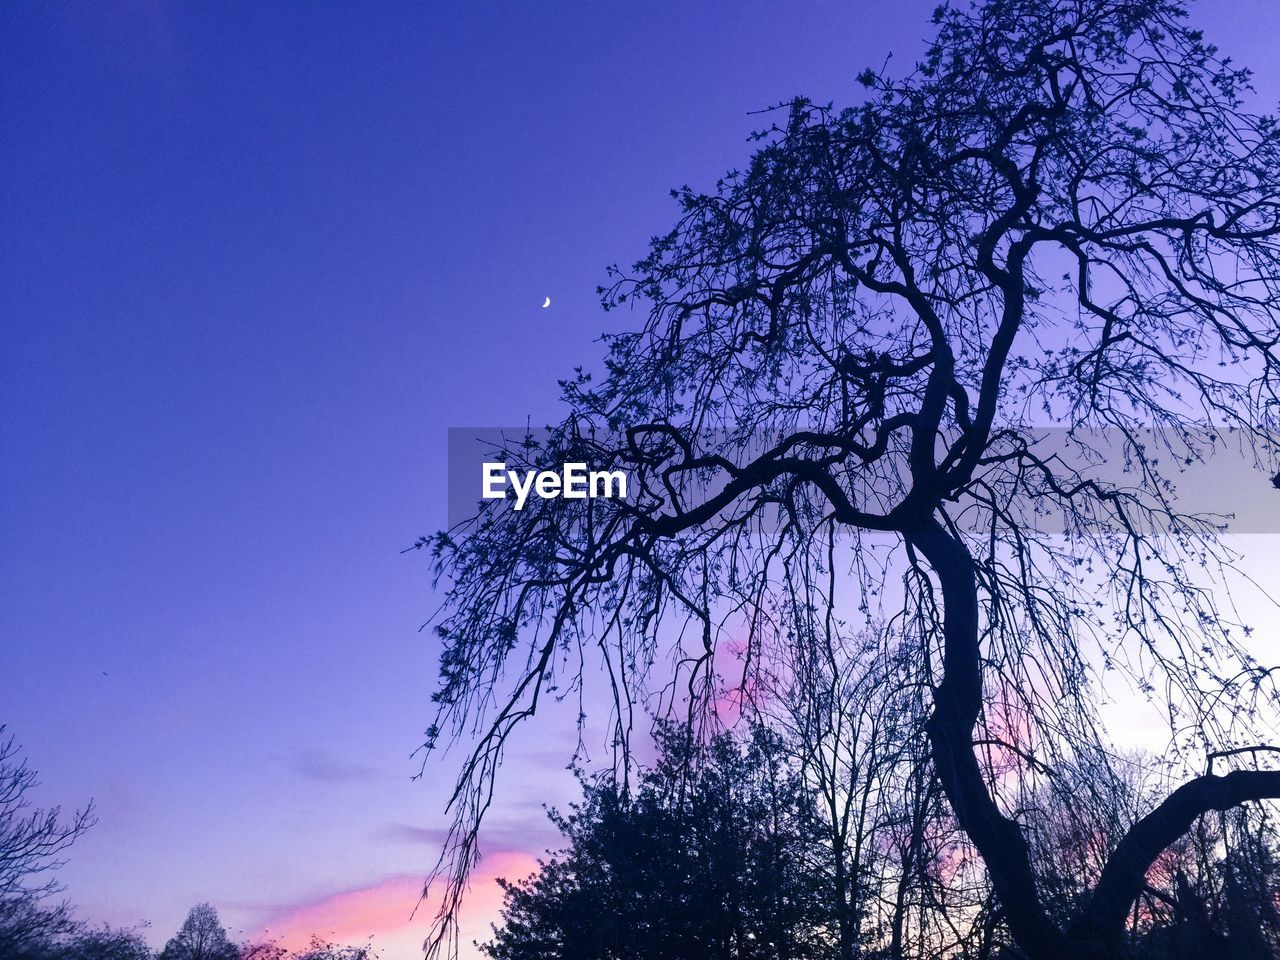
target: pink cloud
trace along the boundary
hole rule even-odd
[[[384,960],[413,960],[422,956],[422,947],[431,919],[429,904],[411,916],[422,892],[422,876],[401,874],[371,885],[342,891],[284,909],[263,926],[254,939],[270,939],[291,950],[306,946],[313,934],[339,944],[360,944],[372,940]],[[491,924],[497,922],[503,897],[496,878],[521,879],[536,868],[536,858],[524,851],[503,851],[486,856],[474,874],[460,918],[462,958],[478,958],[482,955],[472,945],[472,941],[488,939]]]

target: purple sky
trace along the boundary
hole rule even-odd
[[[430,867],[450,765],[433,765],[425,782],[409,782],[434,683],[432,639],[416,630],[433,606],[423,558],[398,552],[445,521],[445,430],[458,425],[540,422],[556,415],[557,378],[600,354],[593,341],[607,325],[593,294],[608,262],[633,260],[674,215],[666,190],[683,182],[703,187],[747,156],[746,134],[764,122],[747,112],[798,94],[849,102],[855,74],[892,50],[901,69],[920,51],[934,2],[389,3],[134,3],[0,4],[0,310],[0,543],[0,713],[42,774],[41,802],[74,805],[95,796],[101,822],[75,849],[64,875],[85,918],[127,925],[146,918],[162,944],[194,901],[211,900],[235,930],[349,917],[375,901],[406,918],[417,879]],[[518,742],[488,843],[511,870],[550,839],[537,803],[566,797],[565,749],[545,730]],[[1195,8],[1211,39],[1254,67],[1268,106],[1280,92],[1274,53],[1280,10],[1271,0],[1215,0]]]

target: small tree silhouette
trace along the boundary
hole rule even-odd
[[[216,909],[208,903],[201,903],[192,907],[179,930],[166,944],[160,955],[160,960],[237,960],[240,951],[229,939],[221,923]]]

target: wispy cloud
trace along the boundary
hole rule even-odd
[[[376,839],[390,842],[414,845],[439,846],[443,844],[448,831],[444,828],[426,828],[400,823],[390,823],[378,828],[374,834]]]
[[[481,848],[486,851],[503,851],[518,850],[539,852],[557,849],[564,845],[564,839],[550,820],[542,804],[532,801],[508,804],[503,816],[492,816],[484,821],[480,834]],[[424,846],[438,851],[446,841],[447,827],[422,827],[405,823],[386,823],[373,831],[373,840],[406,845]]]
[[[322,750],[308,749],[295,752],[288,759],[288,765],[293,772],[305,779],[323,783],[341,783],[364,782],[384,776],[384,772],[371,765],[348,760]]]
[[[421,875],[396,875],[363,887],[339,891],[305,902],[279,908],[263,923],[258,935],[292,948],[305,946],[313,934],[337,943],[362,943],[371,939],[385,960],[418,960],[430,922],[430,903],[413,915],[424,886]],[[472,943],[489,938],[490,926],[498,920],[503,895],[495,880],[499,877],[515,878],[525,876],[536,867],[535,857],[523,851],[509,850],[486,856],[476,871],[460,918],[462,958],[480,958]]]

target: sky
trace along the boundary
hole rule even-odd
[[[554,419],[560,378],[601,353],[595,338],[612,325],[594,295],[609,263],[632,261],[675,218],[670,187],[705,187],[748,156],[747,134],[768,122],[751,112],[797,95],[849,103],[864,66],[906,66],[923,47],[933,0],[578,2],[320,4],[125,0],[113,4],[12,2],[0,5],[0,490],[0,716],[41,775],[38,802],[73,808],[93,797],[99,820],[60,873],[84,919],[126,926],[147,921],[149,940],[161,945],[196,901],[212,901],[235,935],[376,937],[389,960],[417,956],[426,917],[408,920],[445,823],[441,807],[456,767],[435,761],[414,781],[438,650],[422,624],[434,607],[425,557],[400,551],[444,524],[447,429]],[[516,738],[465,922],[480,937],[497,912],[496,876],[522,876],[554,838],[540,805],[570,798],[571,718],[553,715]],[[1279,8],[1268,0],[1214,0],[1195,7],[1212,40],[1256,68],[1264,105],[1280,100]]]

